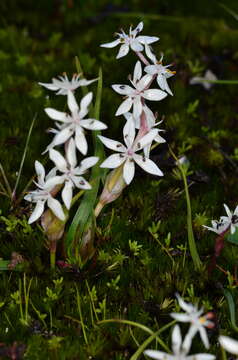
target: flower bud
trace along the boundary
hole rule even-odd
[[[41,217],[41,225],[45,232],[50,242],[51,241],[56,241],[60,239],[63,235],[65,226],[68,216],[68,212],[64,207],[65,218],[64,222],[57,217],[56,217],[53,212],[49,209],[46,210]]]

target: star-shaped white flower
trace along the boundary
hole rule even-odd
[[[209,344],[207,333],[205,328],[210,328],[214,327],[214,323],[210,320],[214,315],[210,313],[203,315],[203,307],[199,311],[196,305],[195,307],[193,304],[187,303],[177,294],[177,298],[180,306],[186,313],[171,313],[170,315],[176,320],[182,322],[190,322],[190,327],[184,341],[184,346],[189,348],[191,344],[193,338],[198,331],[202,341],[204,345],[208,350]]]
[[[217,76],[210,70],[209,69],[205,72],[204,77],[200,76],[196,76],[191,78],[189,82],[191,85],[198,84],[202,85],[206,90],[210,90],[210,88],[215,84],[209,81],[214,81],[218,80]],[[205,80],[209,80],[207,81]]]
[[[173,354],[167,354],[167,353],[155,350],[147,350],[143,353],[153,359],[164,360],[211,360],[215,359],[215,356],[211,354],[205,353],[191,355],[187,355],[190,349],[190,348],[186,347],[182,341],[181,333],[180,328],[177,324],[173,329],[172,336],[172,346]]]
[[[154,129],[149,132],[138,141],[135,141],[135,127],[133,121],[127,121],[125,125],[123,130],[124,140],[126,146],[120,142],[106,138],[106,137],[98,135],[98,136],[105,146],[113,150],[119,152],[110,156],[99,166],[105,168],[117,168],[123,164],[123,177],[126,183],[126,184],[130,184],[134,176],[135,170],[135,163],[137,163],[142,169],[151,174],[159,176],[163,176],[162,172],[154,162],[148,158],[144,156],[136,154],[137,151],[141,150],[150,143],[158,135],[158,130]]]
[[[74,140],[71,138],[68,145],[66,152],[66,159],[57,151],[53,149],[50,149],[49,154],[51,160],[55,163],[56,167],[60,172],[65,174],[61,176],[62,180],[65,184],[62,193],[62,198],[65,205],[67,209],[70,209],[71,201],[72,201],[73,189],[75,187],[82,189],[91,189],[91,186],[81,175],[85,173],[87,169],[95,165],[100,158],[94,156],[86,158],[82,161],[81,160],[80,166],[77,166],[76,149]]]
[[[144,50],[144,43],[151,44],[159,40],[159,38],[157,37],[145,36],[136,36],[142,31],[143,27],[143,22],[140,22],[134,30],[133,31],[131,26],[130,28],[128,36],[122,29],[121,33],[116,33],[116,34],[119,38],[114,41],[109,43],[107,43],[100,45],[101,47],[112,48],[120,44],[121,45],[118,53],[116,58],[118,59],[127,55],[131,47],[131,49],[136,52],[140,52]]]
[[[118,93],[126,96],[126,98],[119,107],[115,115],[117,116],[125,113],[129,111],[133,104],[133,113],[134,117],[139,117],[142,112],[143,106],[142,102],[142,98],[148,100],[157,101],[161,100],[167,96],[167,93],[161,90],[157,89],[148,89],[148,88],[154,76],[147,74],[142,77],[142,69],[140,61],[137,61],[135,66],[132,80],[130,80],[134,88],[128,85],[124,85],[118,84],[112,85],[112,88]]]
[[[53,78],[51,83],[45,83],[39,82],[38,84],[47,88],[48,89],[53,91],[57,91],[56,95],[67,95],[68,90],[73,91],[77,89],[78,87],[82,86],[86,86],[98,80],[98,79],[87,80],[85,79],[80,79],[81,74],[74,74],[71,81],[69,80],[67,75],[65,74],[62,76],[58,76],[58,80],[57,78]]]
[[[234,234],[238,225],[238,206],[236,206],[235,210],[233,213],[225,203],[224,206],[224,207],[228,216],[221,216],[219,220],[213,220],[211,221],[212,225],[212,227],[209,227],[204,225],[202,226],[206,228],[209,230],[214,232],[218,234],[220,234],[229,229],[230,227],[231,234]]]
[[[228,216],[222,216],[221,219],[224,222],[229,223],[230,227],[231,234],[234,234],[238,225],[238,204],[236,207],[233,213],[225,203],[224,206],[224,207],[226,211],[227,215]]]
[[[55,172],[54,168],[46,177],[45,174],[45,170],[43,166],[39,161],[35,161],[35,169],[37,174],[38,182],[35,184],[39,187],[37,190],[30,192],[23,198],[30,202],[36,203],[35,208],[28,221],[29,225],[35,221],[40,218],[43,213],[45,204],[45,202],[55,215],[57,217],[61,220],[65,220],[65,216],[61,205],[59,201],[53,198],[51,193],[55,187],[55,186],[63,183],[63,179],[59,176],[55,176]]]
[[[219,336],[219,342],[222,347],[228,352],[235,355],[238,355],[238,341],[231,338],[227,336]]]
[[[84,119],[84,118],[88,113],[90,104],[92,100],[92,91],[83,97],[80,103],[80,108],[78,105],[74,95],[72,91],[68,91],[67,102],[68,102],[68,106],[72,114],[70,115],[64,112],[59,111],[52,108],[46,108],[45,111],[50,118],[57,121],[61,122],[62,126],[58,129],[54,131],[56,134],[52,142],[47,148],[47,150],[56,146],[64,143],[71,137],[75,134],[75,140],[76,146],[80,152],[84,155],[87,153],[88,147],[86,138],[84,134],[84,129],[93,130],[102,130],[108,127],[102,122],[92,118]]]
[[[173,76],[176,72],[169,69],[167,68],[171,66],[171,64],[164,66],[162,64],[163,58],[163,54],[158,62],[155,55],[152,52],[149,46],[146,43],[145,47],[147,56],[152,60],[153,64],[154,65],[149,65],[144,68],[145,72],[151,75],[157,75],[157,82],[160,88],[165,91],[169,93],[170,95],[174,95],[173,94],[167,82],[167,78],[169,78]]]

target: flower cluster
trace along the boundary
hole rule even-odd
[[[195,306],[193,304],[187,303],[178,295],[177,296],[178,302],[180,306],[186,313],[171,313],[171,316],[176,320],[182,322],[187,322],[191,324],[183,342],[182,340],[180,328],[178,325],[175,326],[172,333],[172,344],[173,354],[171,355],[160,351],[150,350],[146,350],[145,354],[154,359],[158,359],[179,360],[190,360],[194,359],[199,360],[211,360],[216,359],[214,355],[206,353],[197,354],[193,355],[188,355],[191,347],[194,336],[199,332],[201,338],[204,345],[208,350],[209,346],[209,343],[205,327],[206,328],[214,328],[214,323],[210,321],[213,317],[213,314],[210,312],[204,315],[203,315],[203,308],[199,309]]]
[[[139,59],[134,66],[133,76],[129,76],[130,85],[124,84],[116,84],[112,85],[113,90],[124,97],[122,102],[115,114],[117,116],[124,115],[126,122],[123,131],[123,136],[125,145],[118,141],[99,136],[100,139],[106,147],[116,152],[115,154],[109,156],[100,166],[103,168],[111,168],[109,169],[121,168],[123,175],[123,179],[128,186],[133,179],[135,172],[135,163],[148,173],[159,176],[163,176],[163,173],[157,165],[149,158],[151,146],[153,141],[160,143],[166,142],[159,133],[164,130],[155,127],[160,123],[156,123],[156,116],[147,105],[146,101],[159,101],[165,98],[168,94],[173,95],[167,83],[167,78],[171,77],[175,72],[170,71],[167,66],[162,65],[163,56],[158,60],[149,45],[160,39],[155,37],[137,35],[143,30],[143,24],[141,21],[134,30],[130,28],[128,36],[124,31],[117,33],[118,39],[112,42],[100,45],[103,47],[111,48],[121,44],[117,59],[127,55],[130,49],[135,52]],[[150,88],[155,79],[160,88]],[[142,151],[142,154],[138,154],[137,151]],[[145,54],[141,53],[145,50]]]
[[[71,82],[65,74],[58,79],[53,78],[51,83],[38,83],[41,85],[53,91],[57,91],[58,95],[67,95],[67,103],[70,113],[62,112],[52,108],[46,108],[45,111],[48,116],[55,121],[56,128],[50,130],[54,135],[53,141],[49,144],[45,152],[49,151],[49,156],[55,166],[46,176],[45,170],[42,164],[38,160],[34,163],[38,181],[34,183],[37,185],[37,189],[29,193],[25,196],[25,200],[36,203],[35,209],[29,219],[29,223],[36,221],[43,213],[45,204],[47,204],[56,217],[63,221],[65,220],[65,216],[63,208],[59,200],[55,199],[56,194],[62,189],[61,196],[66,209],[70,209],[73,195],[73,190],[75,187],[79,189],[91,189],[91,185],[82,176],[87,170],[98,162],[98,157],[93,156],[83,159],[79,165],[77,165],[77,149],[81,154],[86,155],[88,150],[87,140],[86,139],[84,129],[91,130],[100,130],[108,128],[105,124],[93,118],[86,118],[93,96],[91,91],[82,98],[79,106],[75,97],[74,92],[78,87],[87,85],[97,80],[97,79],[90,80],[80,79],[80,75],[73,75]],[[65,157],[54,147],[64,144],[65,152]]]
[[[221,216],[219,220],[213,220],[211,221],[212,225],[212,227],[207,226],[203,225],[203,226],[209,230],[214,232],[220,235],[220,234],[224,233],[230,229],[232,235],[233,234],[234,234],[238,225],[238,204],[236,207],[233,213],[225,203],[224,206],[227,216]]]

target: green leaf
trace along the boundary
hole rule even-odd
[[[225,236],[225,237],[227,241],[232,243],[236,245],[238,245],[238,228],[237,228],[234,234],[232,234],[230,233]]]
[[[236,332],[238,332],[238,328],[236,324],[235,309],[235,305],[231,292],[226,289],[224,289],[224,294],[226,298],[230,313],[230,318],[231,324],[233,328]]]
[[[79,240],[85,231],[91,226],[93,226],[94,216],[94,208],[97,197],[98,189],[100,184],[100,180],[104,177],[105,171],[99,167],[99,164],[96,164],[93,168],[91,174],[90,182],[92,186],[91,190],[86,191],[70,226],[68,232],[66,239],[66,244],[67,252],[69,257],[74,256],[74,244],[80,248],[81,241],[76,245],[75,242],[76,236]],[[101,101],[102,93],[102,71],[100,67],[99,72],[99,76],[96,99],[94,108],[91,109],[90,113],[90,117],[95,117],[93,118],[99,119]],[[104,157],[104,150],[103,145],[98,138],[97,135],[100,134],[100,131],[93,131],[92,133],[95,150],[94,155],[100,159]]]

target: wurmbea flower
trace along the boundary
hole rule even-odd
[[[218,80],[217,77],[212,71],[208,69],[205,73],[204,77],[198,76],[196,76],[190,79],[189,83],[192,85],[199,84],[203,86],[206,90],[210,90],[210,89],[214,84],[211,82],[208,81],[214,81]]]
[[[70,209],[70,204],[71,206],[73,188],[76,187],[82,189],[91,189],[91,186],[81,175],[85,173],[87,169],[95,165],[99,158],[94,156],[86,158],[82,161],[81,160],[80,166],[77,166],[76,148],[74,140],[71,138],[68,145],[66,152],[66,159],[57,151],[53,149],[50,149],[49,154],[50,158],[55,164],[57,169],[65,175],[61,175],[62,182],[66,182],[62,191],[62,198],[65,205],[67,209]]]
[[[187,303],[177,294],[177,298],[180,306],[186,313],[171,313],[170,315],[176,320],[182,322],[190,322],[190,327],[188,332],[185,338],[184,343],[189,348],[192,341],[192,339],[198,331],[202,341],[204,345],[208,350],[209,344],[207,333],[205,328],[210,328],[214,327],[214,323],[210,320],[214,315],[210,313],[203,315],[203,308],[199,309],[195,306],[193,304]]]
[[[52,192],[56,186],[63,183],[63,179],[59,176],[55,176],[55,170],[51,171],[46,177],[45,174],[45,170],[43,166],[39,161],[35,161],[35,168],[37,175],[38,182],[36,184],[39,189],[28,193],[24,198],[26,200],[30,202],[36,203],[35,208],[28,221],[29,225],[35,221],[40,218],[44,210],[45,204],[46,202],[48,206],[52,211],[56,217],[63,221],[65,217],[62,207],[59,201],[53,198],[51,191]]]
[[[186,347],[186,346],[182,341],[181,333],[180,328],[177,324],[173,329],[172,336],[172,346],[173,354],[167,354],[167,353],[155,350],[145,350],[144,354],[154,359],[165,360],[211,360],[215,359],[215,356],[211,354],[205,353],[191,355],[187,355],[190,349],[190,347]]]
[[[231,338],[227,336],[219,336],[219,342],[222,347],[228,352],[235,355],[238,355],[238,341]]]
[[[151,75],[156,75],[157,82],[158,84],[161,89],[167,92],[171,95],[173,95],[173,94],[167,82],[167,78],[169,78],[173,76],[176,72],[169,69],[168,68],[173,64],[171,64],[164,66],[162,64],[163,58],[163,54],[161,57],[159,61],[158,61],[148,45],[146,43],[145,47],[147,56],[148,56],[153,63],[153,65],[148,65],[144,68],[145,72]]]
[[[140,61],[137,61],[135,66],[132,81],[130,78],[131,84],[135,87],[133,88],[128,85],[124,85],[118,84],[112,85],[112,88],[118,93],[126,96],[126,98],[119,107],[115,115],[117,116],[125,113],[129,111],[133,104],[133,113],[134,117],[138,117],[142,114],[143,106],[142,100],[145,99],[155,101],[161,100],[167,96],[167,93],[161,90],[157,89],[148,89],[148,88],[154,76],[147,74],[142,77],[142,69]]]
[[[204,225],[202,226],[206,228],[209,230],[214,232],[218,234],[220,234],[224,232],[230,228],[231,234],[234,234],[238,225],[238,206],[236,206],[235,210],[233,213],[225,203],[224,205],[227,215],[228,216],[221,216],[219,220],[213,220],[211,221],[212,225],[212,227],[209,227]]]
[[[163,176],[162,172],[154,162],[148,158],[144,156],[136,154],[137,151],[141,150],[153,141],[153,139],[158,135],[158,130],[154,129],[150,131],[144,136],[138,140],[135,140],[135,127],[133,121],[128,120],[123,129],[124,141],[126,146],[120,142],[107,138],[103,136],[98,136],[105,146],[119,153],[111,155],[99,166],[105,168],[117,168],[123,164],[123,177],[126,183],[126,184],[130,184],[134,176],[135,170],[135,162],[144,170],[149,173],[155,175],[159,176]]]
[[[112,48],[120,44],[121,46],[118,53],[116,58],[118,59],[127,55],[131,47],[131,49],[136,52],[139,52],[144,50],[144,44],[151,44],[159,40],[159,38],[158,37],[144,36],[136,36],[142,31],[143,27],[143,22],[140,22],[134,30],[133,31],[131,26],[130,28],[128,36],[122,29],[121,33],[116,33],[117,37],[119,38],[111,42],[100,45],[101,47]]]
[[[50,118],[57,121],[58,121],[64,124],[59,129],[55,130],[56,134],[53,140],[49,145],[46,150],[48,150],[53,147],[64,143],[75,134],[75,140],[76,146],[81,153],[85,155],[87,153],[88,147],[86,138],[84,134],[84,129],[95,130],[100,130],[108,128],[104,123],[95,119],[91,118],[85,119],[84,118],[88,113],[90,104],[93,96],[91,92],[83,97],[80,103],[80,108],[78,105],[74,95],[71,91],[68,91],[67,102],[70,110],[72,115],[50,108],[46,108],[45,111]]]
[[[52,79],[52,83],[45,83],[39,82],[38,84],[45,87],[50,90],[55,91],[57,91],[56,95],[67,95],[68,90],[73,91],[77,89],[78,87],[82,86],[86,86],[98,80],[98,79],[87,80],[85,79],[80,79],[80,74],[74,74],[71,81],[69,80],[67,75],[65,74],[62,76],[58,76],[59,79],[55,78]]]

